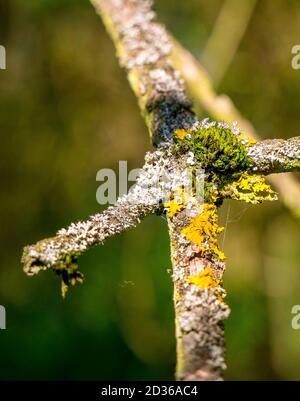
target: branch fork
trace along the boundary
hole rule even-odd
[[[187,159],[174,158],[172,153],[174,131],[192,131],[201,125],[192,108],[192,103],[188,97],[180,73],[174,68],[170,58],[173,44],[164,27],[156,22],[151,0],[91,0],[102,19],[116,47],[120,63],[126,70],[130,84],[138,99],[141,112],[148,127],[152,143],[158,149],[146,155],[145,163],[134,189],[120,198],[114,205],[84,221],[71,224],[68,228],[59,230],[57,235],[24,248],[22,260],[25,272],[30,276],[42,270],[53,269],[62,279],[63,296],[68,287],[82,281],[83,276],[78,270],[77,258],[86,250],[125,230],[135,227],[143,218],[151,214],[167,212],[161,200],[174,192],[178,183],[175,178],[181,175]],[[228,316],[230,311],[224,300],[226,293],[222,286],[222,278],[225,271],[224,258],[217,245],[217,199],[208,203],[206,218],[193,223],[192,213],[196,203],[182,205],[172,214],[167,207],[173,270],[177,349],[177,378],[181,380],[221,380],[225,365],[224,354],[225,350],[223,322]],[[247,174],[267,174],[300,170],[300,141],[297,137],[287,140],[279,139],[260,141],[246,148],[250,162]],[[173,178],[167,186],[158,183],[162,168],[166,168]],[[212,89],[202,80],[211,100],[205,103],[208,108],[214,106]],[[181,55],[186,51],[175,44],[174,49]]]

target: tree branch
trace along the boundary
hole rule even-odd
[[[169,60],[171,45],[165,29],[154,20],[155,14],[152,10],[152,1],[148,0],[124,0],[109,1],[99,0],[91,0],[102,19],[115,45],[121,66],[126,68],[128,78],[132,88],[138,99],[140,108],[150,132],[152,143],[156,146],[163,142],[171,140],[174,130],[180,128],[191,128],[196,121],[191,102],[186,96],[184,84],[178,73],[172,66]]]
[[[276,173],[300,171],[300,137],[295,137],[287,140],[277,139],[260,141],[250,147],[249,148],[248,155],[252,161],[252,167],[255,172],[265,175]]]
[[[245,0],[242,2],[238,0],[225,0],[214,23],[213,29],[208,39],[205,47],[201,55],[201,59],[206,67],[209,71],[215,85],[219,84],[224,76],[234,57],[247,28],[257,2],[257,0]],[[230,31],[228,28],[230,25]]]
[[[222,375],[226,366],[224,357],[225,347],[223,321],[231,314],[228,306],[223,300],[226,294],[222,286],[222,278],[225,271],[225,263],[213,254],[210,247],[202,258],[199,249],[193,242],[185,240],[182,235],[182,230],[187,227],[187,220],[184,212],[169,220],[169,228],[171,243],[171,254],[173,269],[175,316],[177,349],[177,357],[176,376],[178,380],[222,380]]]
[[[22,262],[24,265],[24,271],[29,275],[37,274],[39,271],[51,268],[62,278],[62,292],[64,296],[69,284],[74,285],[78,282],[82,281],[83,276],[78,270],[77,260],[80,255],[93,246],[103,243],[106,239],[122,232],[137,225],[141,219],[150,214],[155,212],[157,205],[151,202],[147,204],[138,202],[136,196],[131,197],[127,195],[119,199],[115,205],[108,208],[102,213],[97,214],[91,217],[87,220],[71,224],[68,228],[59,230],[55,237],[42,240],[33,245],[25,247],[22,258]],[[139,190],[139,195],[144,201],[143,190]]]
[[[248,136],[255,139],[260,140],[260,138],[251,122],[243,117],[230,98],[224,94],[218,95],[215,91],[209,75],[199,61],[195,59],[189,51],[182,47],[180,43],[172,37],[173,49],[171,55],[171,59],[175,67],[180,71],[195,102],[198,102],[202,107],[206,111],[215,119],[231,123],[236,120],[241,130]],[[282,200],[286,206],[296,215],[300,217],[300,185],[298,180],[291,174],[285,174],[283,175],[273,175],[267,178],[279,193]]]
[[[78,272],[77,261],[78,256],[92,246],[103,243],[105,239],[134,226],[145,216],[160,210],[160,203],[165,194],[170,195],[181,185],[180,180],[187,155],[183,154],[178,158],[172,156],[174,133],[179,130],[180,135],[191,135],[202,127],[192,110],[192,106],[185,92],[184,83],[170,61],[171,44],[164,28],[155,21],[151,0],[91,0],[100,14],[115,45],[120,62],[126,69],[129,81],[138,99],[140,108],[150,132],[152,142],[159,150],[146,155],[146,161],[135,187],[129,194],[122,197],[112,206],[102,213],[92,217],[85,222],[80,222],[58,232],[56,237],[44,240],[25,248],[23,260],[27,274],[35,274],[41,270],[51,268],[62,277],[64,294],[69,285],[82,280],[82,274]],[[223,321],[229,315],[229,308],[224,302],[225,292],[222,287],[222,279],[225,269],[224,256],[218,248],[217,235],[221,230],[218,226],[217,206],[220,200],[214,188],[214,182],[209,182],[211,186],[210,198],[203,206],[203,213],[199,211],[200,207],[193,199],[171,208],[172,199],[167,207],[173,270],[177,349],[177,375],[178,379],[220,380],[225,367]],[[269,147],[269,160],[264,166],[260,152],[261,147],[266,145],[249,146],[249,155],[253,161],[252,168],[270,170],[272,153],[278,157],[282,154],[277,146]],[[173,177],[169,185],[160,184],[160,171],[165,167]],[[280,143],[285,150],[284,155],[291,159],[291,147]],[[224,127],[219,130],[232,138],[233,132]],[[244,147],[240,154],[235,154],[234,160],[240,160],[245,152]],[[229,145],[223,143],[223,154]],[[218,144],[216,138],[211,138],[213,142]]]
[[[152,138],[152,143],[157,146],[172,145],[172,136],[177,129],[192,129],[199,124],[188,100],[183,82],[172,66],[169,59],[171,44],[165,29],[154,20],[155,15],[152,9],[152,0],[91,0],[101,16],[106,27],[115,44],[120,62],[126,69],[130,83],[139,101],[139,104]],[[177,360],[177,377],[181,379],[218,380],[222,378],[222,372],[225,367],[224,358],[224,342],[222,322],[229,314],[229,309],[215,291],[188,282],[191,276],[199,274],[208,267],[218,280],[218,288],[222,293],[221,280],[225,265],[220,268],[219,262],[209,257],[208,251],[203,258],[198,247],[190,241],[184,240],[180,230],[189,226],[189,208],[184,208],[175,221],[169,218],[169,225],[173,266],[175,312],[176,318]],[[198,265],[197,271],[188,267]]]

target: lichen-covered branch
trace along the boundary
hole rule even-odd
[[[170,61],[171,43],[164,27],[156,22],[151,0],[91,0],[99,13],[116,47],[119,61],[126,70],[129,81],[136,95],[153,143],[157,150],[146,154],[145,163],[136,184],[130,192],[119,199],[115,205],[83,222],[79,222],[59,231],[55,237],[40,241],[36,244],[26,247],[22,259],[26,273],[33,274],[51,268],[62,278],[64,295],[69,285],[82,280],[82,274],[78,271],[77,258],[90,247],[101,244],[108,238],[136,225],[144,217],[152,213],[167,212],[170,235],[173,270],[177,349],[177,378],[182,379],[209,380],[221,380],[225,366],[223,320],[228,317],[229,309],[224,300],[225,292],[222,286],[222,279],[225,268],[224,256],[218,246],[217,237],[221,229],[218,225],[218,207],[225,197],[256,203],[266,199],[273,200],[277,196],[257,173],[268,174],[272,172],[298,170],[299,156],[296,149],[299,144],[297,140],[258,143],[254,145],[242,136],[237,126],[215,121],[198,121],[192,109],[192,105],[186,94],[184,83]],[[204,171],[205,183],[202,204],[197,195],[198,170]],[[180,202],[175,199],[190,182],[190,177],[192,183],[188,197],[185,192]],[[166,183],[162,176],[165,171],[168,178]]]
[[[173,137],[175,132],[192,132],[198,128],[199,124],[191,108],[191,104],[186,95],[184,85],[178,73],[173,67],[169,59],[171,44],[164,28],[155,21],[155,15],[152,10],[152,0],[91,0],[100,14],[114,42],[121,65],[125,67],[132,87],[139,101],[140,108],[144,116],[152,138],[152,143],[157,146],[173,146]],[[224,342],[222,320],[228,316],[229,308],[224,306],[215,287],[220,287],[223,265],[208,256],[211,251],[201,252],[195,243],[187,248],[179,239],[181,229],[188,224],[185,213],[181,212],[174,221],[169,221],[173,265],[175,298],[177,353],[177,375],[178,379],[217,380],[221,379],[221,373],[224,368]],[[219,283],[212,289],[206,287],[205,281],[201,282],[201,274],[206,274],[206,267],[214,277],[213,283]],[[196,260],[196,256],[202,260],[197,271],[189,270]],[[194,274],[195,281],[200,276],[200,286],[187,281]],[[187,215],[191,212],[191,207],[186,207]],[[178,304],[177,295],[181,297],[181,303]],[[189,253],[193,246],[195,251]]]
[[[252,161],[252,166],[253,170],[260,174],[266,175],[274,173],[290,172],[295,171],[300,171],[300,137],[295,137],[287,140],[277,139],[260,141],[250,147],[249,146],[248,155]]]
[[[180,128],[190,128],[196,120],[190,100],[186,97],[184,84],[178,73],[172,66],[169,60],[169,56],[171,49],[171,44],[164,28],[155,21],[155,14],[152,9],[152,0],[91,0],[96,9],[99,13],[115,45],[120,64],[126,68],[129,81],[139,101],[139,105],[150,132],[153,144],[158,145],[162,142],[170,140],[175,129]]]
[[[217,246],[216,235],[220,230],[217,225],[217,209],[214,205],[204,204],[204,209],[198,217],[190,219],[186,215],[186,210],[182,211],[174,217],[169,219],[169,227],[171,242],[171,253],[173,266],[174,298],[176,321],[177,355],[176,377],[180,380],[222,380],[222,373],[226,367],[224,357],[225,350],[223,321],[227,318],[230,312],[229,308],[224,301],[225,291],[222,286],[222,279],[225,269],[224,256]]]
[[[33,275],[42,270],[52,269],[62,278],[62,292],[64,296],[69,285],[74,285],[78,282],[82,282],[83,276],[78,270],[77,260],[80,255],[93,246],[103,243],[106,239],[111,237],[137,225],[142,218],[155,211],[156,205],[140,203],[131,201],[130,197],[123,197],[115,205],[108,208],[102,213],[98,213],[87,220],[71,224],[68,228],[59,230],[56,236],[42,240],[33,245],[25,247],[22,258],[22,262],[24,265],[24,271],[29,275]]]
[[[230,98],[224,94],[218,95],[215,91],[210,76],[200,62],[194,58],[190,52],[184,48],[171,36],[173,47],[171,55],[171,59],[175,67],[180,71],[195,102],[198,102],[204,110],[208,112],[213,119],[225,121],[230,124],[235,121],[243,132],[248,136],[255,139],[260,140],[260,138],[251,122],[243,117]],[[279,192],[280,198],[284,203],[295,215],[300,216],[300,185],[298,180],[291,174],[285,174],[268,176],[268,180],[274,187]]]

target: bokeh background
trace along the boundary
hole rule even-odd
[[[65,301],[61,299],[58,279],[50,272],[29,279],[23,272],[20,259],[23,246],[53,234],[60,228],[102,210],[96,201],[96,172],[103,167],[118,170],[118,160],[128,160],[129,169],[142,166],[144,153],[151,148],[147,132],[124,72],[118,66],[112,44],[88,0],[0,0],[0,43],[7,49],[7,70],[0,71],[1,181],[0,213],[1,227],[0,303],[7,309],[7,330],[0,331],[0,379],[172,379],[175,360],[174,329],[167,226],[164,218],[150,217],[134,230],[127,232],[88,252],[79,262],[85,275],[85,283],[70,291]],[[230,95],[244,115],[249,118],[263,137],[291,137],[299,134],[300,96],[300,72],[291,68],[291,47],[300,43],[300,4],[298,0],[252,0],[248,19],[240,15],[242,4],[249,4],[249,0],[225,2],[220,0],[160,0],[155,2],[158,15],[175,37],[204,62],[214,79],[218,91]],[[291,307],[300,303],[300,221],[279,202],[250,206],[232,202],[223,206],[221,219],[227,230],[220,244],[229,258],[225,282],[232,313],[226,324],[228,379],[300,379],[300,332],[291,328]],[[219,27],[225,42],[212,40],[218,16],[227,6],[227,25]],[[238,18],[245,22],[234,31]],[[239,34],[242,39],[230,48]],[[200,118],[206,115],[199,109]]]

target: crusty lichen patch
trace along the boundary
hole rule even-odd
[[[223,299],[226,295],[225,290],[222,288],[220,279],[216,277],[211,267],[207,267],[196,276],[190,276],[188,279],[188,283],[191,284],[195,285],[202,289],[207,289],[214,290],[214,294],[220,303],[224,303]]]
[[[230,198],[236,200],[243,201],[247,203],[256,204],[260,203],[264,201],[270,201],[277,200],[277,193],[271,189],[271,188],[265,181],[264,177],[257,175],[249,175],[248,173],[244,173],[239,179],[239,180],[230,184],[224,191],[228,193]]]
[[[65,248],[66,248],[65,252],[59,253],[56,246],[58,242],[56,237],[50,238],[38,243],[34,246],[27,246],[24,250],[22,258],[22,262],[24,265],[24,271],[29,275],[33,275],[50,268],[61,278],[61,289],[62,295],[64,298],[68,290],[69,286],[73,286],[78,283],[82,283],[83,279],[83,274],[78,269],[78,265],[77,261],[80,253],[75,251],[67,252],[68,245],[67,238],[61,235],[60,242],[61,244],[66,242]]]
[[[252,171],[266,175],[274,173],[298,171],[300,170],[300,136],[287,139],[274,139],[261,141],[248,148],[248,156],[252,159],[251,165]]]
[[[216,278],[213,272],[212,268],[208,267],[201,272],[196,276],[190,276],[188,280],[189,285],[190,284],[194,284],[201,288],[208,288],[210,289],[218,287],[220,280]]]

